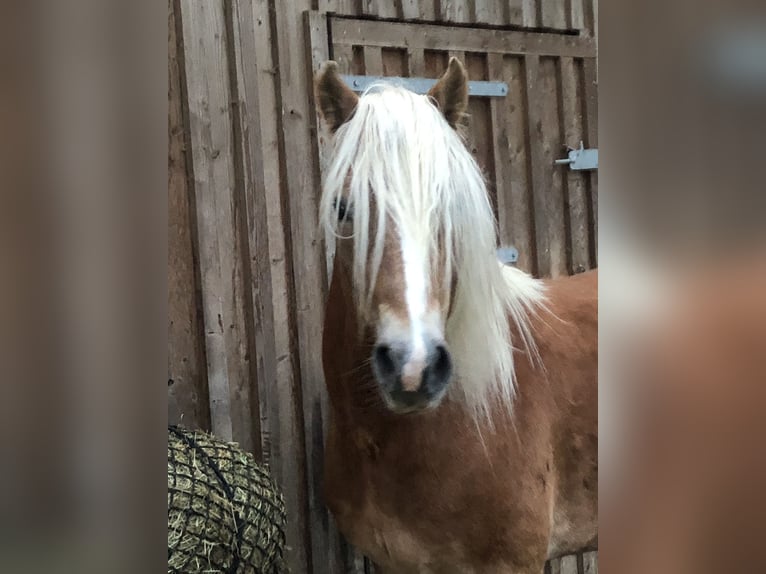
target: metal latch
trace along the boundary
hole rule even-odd
[[[598,149],[585,149],[582,141],[579,149],[569,148],[568,158],[555,160],[555,164],[568,164],[571,170],[594,170],[598,169]]]

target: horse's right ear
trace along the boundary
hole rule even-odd
[[[327,61],[316,75],[314,83],[315,96],[318,110],[333,133],[350,118],[356,108],[359,98],[344,82],[338,73],[338,64],[333,61]]]

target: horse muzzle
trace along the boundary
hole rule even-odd
[[[444,395],[452,376],[452,360],[446,345],[441,341],[427,341],[420,353],[405,345],[379,343],[374,348],[372,356],[373,371],[380,386],[381,392],[388,407],[393,411],[399,413],[412,412],[436,407]]]

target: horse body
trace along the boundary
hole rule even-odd
[[[335,134],[319,215],[331,237],[338,240],[324,328],[323,361],[331,409],[324,475],[326,500],[344,535],[388,572],[540,573],[546,559],[596,543],[597,462],[597,273],[546,281],[535,280],[522,271],[502,266],[495,258],[496,229],[482,173],[456,131],[468,103],[467,75],[456,59],[426,98],[392,87],[359,98],[345,86],[331,63],[317,77],[316,96],[321,114]]]
[[[432,411],[404,416],[393,414],[369,395],[375,391],[363,383],[373,380],[369,365],[369,342],[359,340],[356,319],[348,304],[348,279],[336,268],[330,290],[324,340],[325,373],[333,411],[326,448],[325,489],[328,504],[347,538],[380,565],[395,572],[540,572],[545,559],[595,544],[597,513],[597,390],[596,386],[597,332],[596,271],[547,282],[550,313],[541,314],[534,325],[545,373],[519,351],[517,398],[512,414],[499,405],[494,414],[494,430],[478,428],[463,406],[448,400]]]

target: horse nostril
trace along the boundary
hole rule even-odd
[[[448,380],[452,371],[452,364],[449,352],[444,345],[437,345],[435,349],[435,356],[430,368],[434,377],[443,382]]]
[[[386,376],[393,376],[397,374],[398,367],[392,351],[391,347],[387,345],[382,344],[375,346],[373,353],[373,359],[377,368],[381,375]]]

